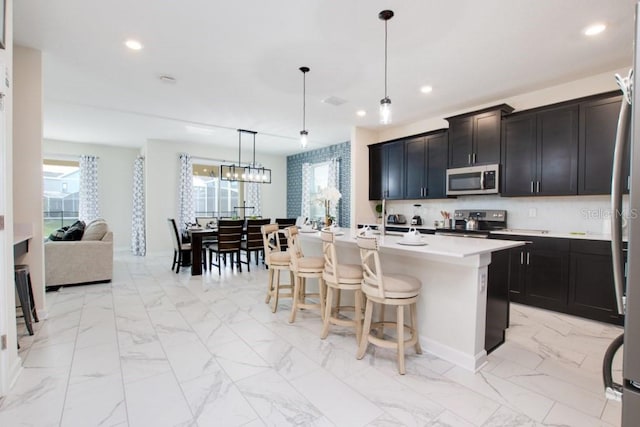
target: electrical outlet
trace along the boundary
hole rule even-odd
[[[535,208],[529,208],[529,212],[528,215],[530,218],[534,218],[537,217],[537,209]]]

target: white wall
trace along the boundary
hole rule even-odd
[[[119,251],[130,250],[131,243],[132,188],[133,184],[133,165],[136,157],[139,153],[139,149],[100,145],[96,144],[78,143],[53,140],[44,140],[43,149],[43,158],[50,158],[79,159],[80,155],[94,155],[99,157],[98,165],[99,201],[100,216],[106,219],[114,236],[114,250]]]
[[[171,253],[173,247],[167,223],[167,218],[177,218],[178,214],[179,154],[185,152],[195,158],[224,160],[237,163],[238,150],[204,144],[188,143],[178,143],[169,141],[151,140],[146,143],[144,148],[145,158],[146,203],[147,253]],[[261,163],[272,170],[272,183],[262,185],[262,216],[272,218],[286,216],[286,156],[272,156],[256,153],[256,162]],[[248,155],[243,152],[243,159],[249,159]]]
[[[456,199],[407,201],[391,202],[386,206],[395,212],[413,216],[413,203],[420,203],[422,214],[427,224],[432,224],[434,219],[440,219],[439,210],[451,210],[469,208],[504,209],[508,211],[508,227],[519,228],[544,229],[554,231],[579,231],[597,233],[607,230],[602,220],[607,216],[608,202],[607,196],[538,197],[504,198],[497,196],[464,196]],[[358,152],[365,157],[367,150],[366,146],[376,142],[380,142],[448,127],[448,122],[443,118],[477,110],[502,103],[507,103],[519,111],[618,89],[614,77],[615,73],[627,75],[629,68],[623,68],[528,93],[521,94],[456,111],[449,112],[439,117],[428,118],[416,122],[385,128],[379,131],[372,143],[372,130],[366,133],[356,128],[352,133],[352,153]],[[371,203],[367,204],[362,201],[368,199],[368,168],[357,168],[354,172],[353,183],[359,183],[354,186],[353,199],[359,201],[352,212],[356,219],[353,223],[374,223],[376,218]],[[536,217],[529,217],[529,208],[537,208]],[[597,212],[593,215],[586,215],[584,211]]]

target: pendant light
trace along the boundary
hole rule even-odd
[[[271,170],[262,166],[258,166],[255,160],[255,137],[257,132],[249,130],[238,129],[238,164],[222,164],[220,167],[220,179],[223,181],[231,181],[270,184],[271,182]],[[243,165],[242,166],[241,157],[241,151],[242,135],[245,134],[251,134],[253,138],[253,162]]]
[[[385,37],[384,60],[384,98],[380,102],[380,124],[387,124],[391,123],[392,116],[391,105],[391,101],[387,94],[387,23],[394,15],[393,11],[389,10],[384,10],[379,13],[378,17],[385,22]]]
[[[303,119],[302,124],[302,130],[300,131],[301,139],[300,137],[301,146],[303,149],[307,147],[308,141],[308,132],[306,129],[306,73],[310,71],[310,67],[300,67],[299,69],[303,74],[303,104],[302,115]]]

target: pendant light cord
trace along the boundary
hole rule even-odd
[[[385,20],[385,40],[384,61],[384,69],[385,67],[384,76],[384,85],[385,89],[384,90],[385,98],[387,98],[387,41],[388,37],[387,32],[387,20]]]
[[[303,71],[303,131],[306,131],[306,72]]]

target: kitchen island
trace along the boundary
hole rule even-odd
[[[384,273],[400,273],[414,276],[420,279],[423,284],[417,307],[420,339],[423,349],[441,358],[474,372],[481,368],[486,362],[487,354],[484,347],[487,298],[488,268],[492,253],[523,245],[525,242],[488,239],[470,239],[458,237],[427,235],[422,236],[423,246],[402,245],[402,236],[379,236],[381,264]],[[341,229],[344,234],[336,236],[336,249],[341,263],[361,263],[355,237],[356,230]],[[321,237],[316,233],[300,233],[300,241],[305,255],[321,256]]]

